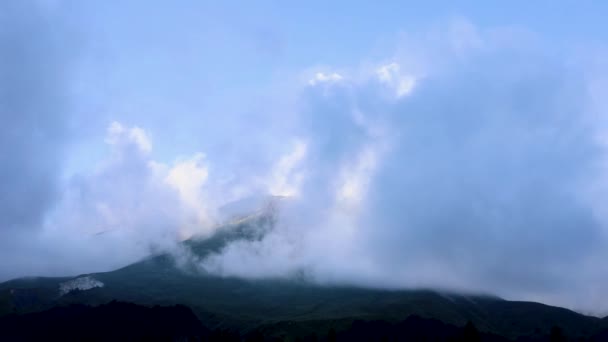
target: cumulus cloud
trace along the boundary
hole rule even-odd
[[[61,197],[46,214],[44,223],[39,227],[37,232],[26,235],[28,241],[18,241],[18,249],[10,250],[10,259],[2,264],[3,276],[38,274],[70,274],[112,269],[137,260],[157,251],[174,250],[177,242],[194,235],[209,236],[214,226],[214,202],[204,200],[207,166],[203,154],[197,153],[191,157],[181,158],[169,164],[154,160],[151,155],[151,141],[146,131],[138,127],[128,127],[116,121],[109,125],[105,141],[109,149],[107,157],[100,161],[92,172],[75,174],[61,189]]]

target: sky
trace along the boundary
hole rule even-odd
[[[286,196],[275,227],[260,241],[238,241],[198,263],[207,272],[250,279],[290,277],[302,273],[318,284],[344,284],[380,288],[431,288],[498,295],[510,299],[539,301],[594,314],[607,314],[608,254],[608,99],[608,31],[602,27],[608,4],[598,1],[512,1],[501,4],[478,1],[373,2],[311,1],[300,4],[282,2],[128,1],[8,0],[0,5],[0,280],[37,275],[67,275],[112,270],[158,251],[176,251],[178,241],[194,236],[210,237],[225,218],[222,210],[235,203],[257,203],[268,196]]]

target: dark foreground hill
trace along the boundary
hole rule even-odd
[[[210,336],[212,332],[205,328],[189,308],[183,306],[161,307],[157,306],[150,308],[128,303],[112,302],[93,308],[88,306],[75,304],[63,307],[57,307],[46,311],[21,315],[10,315],[0,318],[0,340],[7,341],[114,341],[128,340],[178,340],[196,336],[202,338]]]
[[[435,341],[458,342],[505,342],[511,340],[493,333],[480,332],[471,321],[460,328],[434,319],[425,319],[418,316],[411,316],[399,322],[355,320],[343,329],[336,329],[333,321],[295,322],[281,322],[256,328],[247,332],[222,329],[210,330],[199,321],[190,309],[184,306],[160,307],[146,307],[128,303],[114,301],[107,304],[93,307],[77,304],[53,308],[45,311],[20,315],[12,314],[0,318],[0,340],[5,341],[210,341],[243,341],[247,342],[278,341],[343,341],[347,342],[370,341]],[[519,337],[516,341],[523,342],[564,341],[571,340],[557,326],[548,332]],[[577,341],[605,341],[608,329],[593,336],[576,338]]]
[[[151,308],[128,303],[114,301],[107,304],[93,307],[77,304],[55,308],[41,312],[18,315],[12,314],[0,318],[0,339],[4,341],[37,341],[50,340],[73,341],[217,341],[283,341],[292,337],[285,334],[277,335],[272,326],[261,327],[243,334],[236,331],[217,329],[212,331],[204,326],[186,306],[161,307],[157,306]],[[316,331],[304,336],[295,336],[295,340],[373,341],[379,339],[387,339],[405,341],[425,339],[444,341],[507,341],[499,336],[481,333],[470,323],[461,328],[443,323],[439,321],[412,316],[402,322],[393,324],[385,321],[356,321],[348,328],[338,332],[331,326],[325,331]],[[297,327],[292,321],[284,323]]]
[[[496,297],[467,295],[426,290],[392,290],[370,289],[345,286],[319,286],[306,281],[305,277],[283,280],[271,279],[254,281],[213,275],[196,269],[196,265],[177,261],[170,254],[159,254],[115,271],[62,278],[22,278],[0,284],[0,315],[33,313],[73,304],[102,305],[116,300],[149,306],[160,305],[164,306],[183,305],[190,307],[198,319],[211,330],[226,329],[244,334],[261,329],[269,336],[306,336],[318,331],[325,332],[334,327],[339,332],[348,330],[355,321],[381,321],[391,324],[402,322],[414,314],[426,319],[434,319],[460,328],[470,321],[483,333],[495,334],[514,339],[521,336],[543,336],[549,334],[553,327],[560,327],[563,334],[574,338],[591,336],[608,327],[608,320],[583,315],[566,309],[529,302],[507,301]],[[272,217],[261,215],[226,228],[210,239],[185,241],[183,245],[184,254],[200,258],[220,250],[229,242],[240,239],[260,239],[265,231],[272,228]]]

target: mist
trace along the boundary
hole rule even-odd
[[[593,305],[605,290],[597,276],[604,274],[605,222],[602,212],[605,151],[600,107],[594,107],[585,65],[551,56],[532,47],[514,47],[501,41],[513,33],[478,30],[467,23],[456,22],[438,34],[447,37],[456,34],[458,41],[445,40],[432,47],[411,38],[403,61],[398,57],[356,76],[319,74],[302,93],[300,127],[305,127],[306,154],[291,172],[305,175],[274,232],[260,242],[238,242],[202,263],[204,268],[221,274],[249,277],[278,277],[305,271],[315,282],[389,288],[433,288],[479,293],[494,293],[510,299],[534,300],[590,310],[605,310]],[[443,56],[436,66],[432,62],[439,55]],[[464,24],[467,37],[459,36]]]
[[[180,254],[180,240],[211,237],[226,219],[222,210],[235,203],[257,203],[270,196],[281,196],[274,228],[259,241],[238,240],[197,263],[203,272],[254,279],[303,277],[312,283],[397,289],[418,288],[493,294],[510,299],[539,301],[596,314],[605,313],[608,273],[606,264],[608,212],[604,206],[608,197],[605,93],[607,76],[601,47],[563,46],[524,28],[482,26],[458,16],[392,37],[390,47],[331,66],[314,60],[270,72],[272,76],[244,75],[262,60],[282,61],[283,36],[271,28],[261,44],[257,35],[242,52],[251,58],[223,69],[220,76],[194,61],[212,54],[206,41],[192,38],[188,26],[169,31],[158,40],[185,42],[144,63],[139,46],[154,26],[142,19],[141,32],[134,29],[115,42],[111,40],[126,23],[116,19],[116,32],[99,30],[104,21],[84,23],[92,11],[54,2],[7,2],[1,6],[0,53],[0,131],[0,281],[22,276],[70,275],[115,269],[160,251]],[[202,30],[240,42],[242,35],[212,21]],[[211,82],[221,78],[255,84],[236,89]],[[169,57],[184,51],[189,58],[183,66]],[[167,13],[169,23],[179,19],[183,12]],[[126,17],[140,8],[125,8]],[[97,54],[108,57],[102,64]]]

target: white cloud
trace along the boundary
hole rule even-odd
[[[318,72],[314,75],[315,76],[308,81],[309,85],[313,86],[319,84],[325,83],[329,83],[329,84],[338,82],[342,80],[343,80],[343,76],[335,72],[331,73],[328,73]]]
[[[343,166],[342,170],[338,179],[339,186],[336,195],[336,199],[339,205],[349,208],[357,209],[361,201],[365,198],[367,189],[373,176],[373,174],[377,166],[380,151],[377,146],[368,145],[364,147],[357,155],[354,161]]]
[[[152,144],[148,135],[142,128],[136,126],[129,128],[124,127],[121,123],[114,121],[108,126],[107,132],[106,143],[113,145],[133,143],[142,153],[149,153],[152,149]]]
[[[200,152],[169,164],[152,159],[152,145],[144,128],[126,126],[114,121],[108,128],[106,142],[110,150],[107,158],[101,160],[93,172],[74,175],[62,190],[62,199],[47,217],[42,231],[28,248],[38,248],[45,245],[45,253],[54,257],[41,260],[36,253],[25,259],[28,263],[27,269],[34,274],[71,274],[110,270],[140,259],[154,250],[174,250],[177,242],[194,234],[209,235],[215,227],[215,210],[223,203],[211,200],[206,193],[209,171],[204,155]],[[60,263],[52,263],[52,260],[64,260]]]
[[[177,190],[183,202],[193,207],[198,207],[201,201],[200,196],[200,191],[203,185],[207,182],[208,176],[208,169],[205,163],[205,156],[201,153],[197,153],[190,159],[179,161],[169,169],[166,181]]]
[[[268,183],[268,189],[270,194],[276,196],[297,196],[300,191],[300,187],[304,179],[304,170],[302,170],[302,164],[306,156],[307,148],[306,143],[300,140],[296,140],[291,152],[281,157],[272,168]]]
[[[214,222],[212,211],[216,210],[211,207],[209,201],[204,198],[203,193],[204,187],[208,180],[209,173],[204,154],[198,153],[191,158],[179,161],[169,168],[165,180],[168,184],[178,192],[180,200],[183,206],[194,213],[194,218],[185,226],[181,226],[180,233],[181,238],[187,238],[195,234],[209,234]]]
[[[404,75],[400,70],[400,65],[394,62],[382,66],[377,69],[377,76],[380,81],[388,86],[394,90],[396,98],[400,98],[411,93],[416,83],[416,79],[410,75]]]

